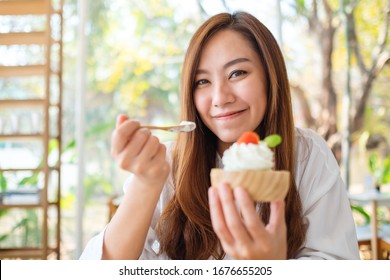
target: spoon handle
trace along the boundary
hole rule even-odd
[[[141,126],[142,128],[153,129],[166,130],[164,131],[177,132],[175,133],[182,132],[190,132],[196,128],[196,124],[193,122],[184,121],[179,124],[180,125],[168,126],[153,126],[147,125]]]
[[[154,126],[146,125],[142,125],[141,128],[145,128],[153,130],[155,129],[160,130],[170,131],[177,126]]]

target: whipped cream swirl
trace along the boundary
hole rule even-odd
[[[235,171],[244,170],[271,170],[274,166],[274,160],[273,151],[268,147],[266,142],[261,142],[261,141],[257,144],[240,144],[234,143],[230,148],[225,151],[222,158],[222,162],[225,170]]]

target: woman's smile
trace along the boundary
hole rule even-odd
[[[247,109],[242,109],[244,110],[234,110],[217,114],[212,116],[215,119],[219,121],[230,120],[236,119],[237,118],[243,115]]]

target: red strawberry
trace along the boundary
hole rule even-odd
[[[257,145],[260,140],[260,138],[258,134],[252,131],[247,131],[249,132],[244,132],[240,137],[237,142],[239,144],[243,144],[241,143],[247,144],[252,143]]]

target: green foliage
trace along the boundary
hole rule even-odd
[[[41,229],[40,223],[38,220],[38,216],[35,209],[22,209],[23,212],[22,217],[14,218],[17,222],[9,231],[1,235],[0,236],[0,243],[5,243],[9,237],[14,236],[18,236],[17,240],[21,240],[21,246],[31,246],[35,247],[39,245],[41,240],[41,232],[40,227]],[[0,212],[0,218],[4,219],[9,218],[9,215],[13,215],[13,212],[10,211],[10,209],[2,209]]]
[[[61,200],[61,209],[67,209],[69,210],[73,208],[75,204],[76,200],[76,195],[74,193],[70,192],[66,193],[68,194],[62,195]]]
[[[32,175],[22,178],[18,183],[18,187],[34,186],[34,187],[38,185],[39,175],[39,173],[32,173]],[[58,151],[58,143],[57,139],[51,139],[49,142],[48,154],[50,155],[53,151],[59,152]],[[38,166],[40,169],[43,165],[43,158],[38,165]]]
[[[295,6],[297,13],[301,15],[305,15],[306,16],[308,12],[305,2],[305,0],[295,0]]]
[[[1,192],[3,192],[7,190],[7,182],[5,177],[3,173],[4,172],[0,172],[0,188]]]
[[[172,95],[178,95],[180,68],[185,49],[191,33],[188,27],[192,21],[187,19],[177,20],[174,9],[167,1],[136,1],[119,1],[114,5],[105,6],[100,2],[91,4],[91,24],[95,29],[89,36],[89,44],[94,47],[89,54],[90,83],[89,87],[97,93],[113,94],[119,102],[116,109],[125,112],[132,118],[146,118],[150,120],[157,116],[165,115],[175,121],[179,113],[177,97],[172,99]]]
[[[381,157],[376,153],[372,153],[369,157],[368,162],[369,169],[374,178],[377,185],[380,186],[384,184],[390,183],[390,155],[383,159],[379,158]]]
[[[84,196],[85,204],[93,200],[91,199],[93,195],[104,194],[106,195],[111,193],[112,189],[111,184],[107,178],[97,175],[99,174],[94,174],[91,176],[89,176],[85,178],[84,183]]]
[[[0,242],[6,242],[7,239],[12,236],[21,236],[21,246],[39,246],[41,239],[40,223],[38,219],[38,216],[35,209],[26,209],[22,218],[17,220],[19,221],[12,227],[10,231],[4,234],[0,235]]]
[[[386,5],[387,0],[360,0],[358,5],[356,7],[355,14],[356,24],[356,28],[359,32],[358,35],[358,39],[361,44],[361,50],[363,58],[366,64],[369,64],[372,58],[373,53],[373,49],[377,46],[378,42],[379,34],[383,24],[383,10]]]
[[[383,108],[375,108],[371,106],[370,106],[366,108],[364,116],[364,130],[367,134],[366,138],[373,134],[379,134],[384,135],[388,134],[385,132],[390,132],[389,130],[388,121],[385,112],[386,111],[381,109]]]
[[[362,57],[368,67],[372,58],[372,53],[378,42],[379,33],[383,23],[383,9],[386,5],[386,0],[360,0],[358,1],[344,1],[347,2],[351,2],[354,8],[353,12],[356,25],[357,39],[360,44],[360,49]],[[337,34],[337,38],[335,41],[336,46],[334,50],[333,59],[335,70],[340,71],[345,69],[347,60],[345,59],[347,50],[346,49],[346,45],[345,30],[341,28]],[[357,68],[357,61],[355,55],[352,55],[352,66]],[[339,21],[343,22],[346,20],[341,17]]]
[[[97,124],[88,129],[86,133],[86,137],[100,137],[105,134],[109,131],[113,129],[115,126],[115,120],[109,120],[109,121]],[[70,141],[73,142],[75,145],[75,141],[74,140]]]
[[[0,172],[0,192],[5,192],[7,189],[7,181],[3,173],[4,172]],[[0,218],[5,215],[8,211],[5,209],[0,209]],[[0,236],[0,240],[1,242],[1,238]]]
[[[26,186],[36,186],[38,183],[39,174],[37,173],[33,173],[31,176],[25,177],[19,181],[18,185],[19,187]]]
[[[370,216],[365,210],[362,206],[355,205],[351,205],[351,207],[352,211],[357,213],[363,218],[364,222],[364,224],[369,224],[371,220],[371,218]]]
[[[62,151],[63,152],[67,152],[67,151],[75,149],[76,145],[76,141],[74,137],[73,139],[70,140],[65,146]]]
[[[18,222],[13,226],[9,232],[4,234],[0,235],[0,242],[5,242],[7,238],[14,234],[17,231],[22,231],[21,237],[23,240],[23,246],[29,245],[30,243],[35,245],[39,244],[41,237],[40,226],[38,222],[38,216],[35,210],[31,209],[26,209],[22,218],[17,220]],[[35,172],[32,175],[21,178],[17,184],[17,187],[37,187],[39,182],[39,173]],[[0,184],[1,192],[7,191],[8,184],[6,178],[2,172],[0,172]],[[48,151],[49,155],[54,151],[58,151],[58,141],[55,139],[50,139]],[[3,210],[0,210],[0,218],[12,213],[7,209]],[[43,167],[43,158],[38,165],[38,167]]]

